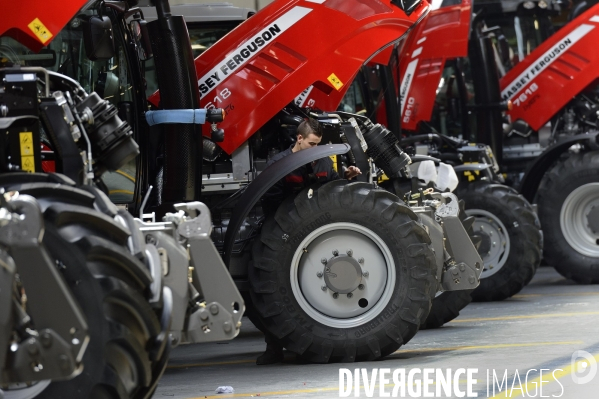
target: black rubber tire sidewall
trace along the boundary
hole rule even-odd
[[[323,362],[367,360],[387,355],[412,338],[427,315],[437,284],[435,279],[436,267],[428,236],[415,215],[392,194],[382,190],[376,190],[369,184],[337,181],[325,185],[318,190],[314,190],[315,200],[307,200],[307,190],[282,204],[276,215],[277,222],[272,217],[263,226],[261,238],[255,242],[254,267],[250,269],[251,294],[264,325],[286,348],[299,354],[311,362]],[[360,326],[344,329],[329,327],[314,320],[300,307],[292,291],[289,274],[289,266],[299,243],[313,230],[324,225],[338,222],[347,222],[361,225],[369,229],[382,239],[391,251],[396,269],[396,282],[391,299],[379,316]],[[298,232],[285,242],[281,238],[285,232]],[[393,220],[385,220],[384,213],[392,216]],[[265,267],[273,266],[273,271],[264,271]],[[259,292],[265,287],[272,292]],[[298,212],[298,206],[308,208]],[[319,196],[323,191],[329,194]]]
[[[562,232],[560,220],[561,210],[565,200],[575,189],[585,184],[599,182],[599,152],[585,152],[587,153],[569,154],[560,160],[546,173],[541,182],[537,195],[538,213],[544,228],[544,259],[550,265],[554,266],[557,271],[564,276],[580,283],[599,283],[599,258],[582,255],[569,245]]]
[[[461,183],[456,192],[459,199],[464,200],[466,209],[482,209],[494,215],[505,225],[510,241],[510,252],[505,263],[499,271],[487,278],[481,278],[480,284],[472,293],[473,301],[498,301],[506,299],[516,294],[531,281],[540,263],[543,245],[542,239],[543,235],[538,217],[535,214],[531,205],[513,189],[504,185],[485,182],[473,182],[471,183]]]

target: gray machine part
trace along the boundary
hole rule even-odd
[[[443,269],[445,262],[444,232],[442,226],[436,221],[432,215],[434,211],[431,207],[413,207],[412,209],[419,217],[430,237],[435,255],[437,270],[437,276],[443,276]]]
[[[212,226],[210,212],[207,206],[200,202],[194,202],[174,205],[178,213],[168,215],[169,222],[149,223],[137,221],[145,237],[147,243],[154,245],[161,256],[164,284],[172,290],[173,306],[173,315],[171,327],[171,344],[176,345],[182,342],[191,342],[195,343],[220,341],[232,339],[238,335],[245,306],[243,300],[210,237]],[[188,312],[189,305],[194,308]]]
[[[82,371],[81,361],[89,339],[88,329],[84,315],[72,295],[69,288],[51,259],[41,241],[44,233],[44,223],[40,208],[36,200],[32,196],[16,194],[8,204],[11,213],[4,215],[3,225],[0,229],[0,244],[9,249],[9,253],[17,266],[19,275],[28,295],[28,313],[35,322],[37,334],[32,334],[22,342],[11,347],[7,361],[7,367],[0,376],[0,381],[4,383],[62,379],[74,376]]]
[[[212,224],[209,208],[201,202],[194,202],[175,205],[175,209],[184,211],[190,215],[198,215],[194,218],[186,220],[179,224],[177,231],[179,235],[187,240],[193,266],[193,287],[203,296],[207,307],[196,310],[190,317],[186,334],[187,339],[191,342],[206,342],[205,336],[210,336],[209,341],[233,339],[238,334],[241,323],[241,318],[245,308],[244,301],[211,239]]]
[[[1,375],[6,359],[6,355],[8,351],[8,344],[12,329],[12,292],[15,273],[16,268],[14,262],[7,252],[1,249],[0,250],[0,373]]]
[[[181,341],[181,336],[185,325],[185,321],[189,299],[188,288],[188,275],[189,259],[184,247],[166,232],[158,231],[144,231],[146,243],[151,244],[156,247],[157,251],[160,255],[163,278],[163,284],[171,289],[172,295],[173,310],[170,330],[171,344],[173,347],[178,345]]]
[[[437,209],[435,213],[436,218],[441,222],[446,240],[445,247],[450,257],[446,263],[446,268],[442,274],[441,283],[443,291],[450,291],[470,289],[476,288],[479,284],[479,280],[482,270],[483,262],[477,250],[459,218],[459,206],[457,197],[451,193],[444,193],[440,194],[445,200]]]

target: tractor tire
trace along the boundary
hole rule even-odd
[[[544,231],[544,260],[565,277],[584,284],[599,284],[599,151],[571,154],[567,158],[559,160],[543,177],[537,195],[538,212]]]
[[[471,303],[472,299],[471,294],[473,290],[460,290],[458,291],[451,291],[439,292],[433,301],[430,312],[425,321],[421,324],[420,329],[434,329],[442,327],[445,324],[458,317],[461,310]]]
[[[30,174],[11,174],[0,177],[0,188],[34,196],[42,208],[45,226],[43,243],[50,256],[57,264],[74,297],[86,318],[90,340],[83,357],[83,371],[71,380],[55,382],[43,381],[28,387],[14,387],[4,392],[5,399],[52,398],[93,398],[102,399],[145,398],[151,396],[166,367],[170,347],[160,323],[161,303],[151,306],[148,300],[152,278],[148,269],[138,257],[132,255],[129,246],[131,233],[118,218],[117,209],[102,192],[92,188],[78,189],[68,178],[58,175]]]
[[[480,277],[480,284],[472,293],[473,301],[501,301],[514,295],[530,282],[540,264],[543,245],[543,236],[539,220],[530,204],[513,189],[504,185],[485,182],[474,182],[458,186],[456,194],[460,200],[465,201],[465,212],[468,217],[475,217],[473,234],[480,237],[479,253],[484,262],[484,267]]]
[[[394,195],[365,183],[337,180],[312,189],[305,189],[294,198],[287,199],[263,225],[260,237],[254,241],[252,263],[249,269],[250,291],[252,301],[265,329],[285,347],[307,361],[319,363],[373,360],[391,354],[415,335],[421,323],[427,316],[437,287],[435,258],[430,245],[430,238],[414,213]]]

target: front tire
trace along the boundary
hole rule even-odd
[[[92,188],[78,189],[69,180],[58,175],[32,174],[28,175],[13,174],[0,177],[0,186],[7,191],[15,191],[35,197],[43,212],[45,227],[43,243],[49,254],[56,263],[87,321],[90,341],[83,357],[83,372],[71,380],[50,383],[42,382],[32,386],[5,391],[5,398],[83,398],[106,399],[142,398],[149,397],[156,387],[159,378],[165,370],[169,352],[167,342],[157,340],[162,331],[159,319],[160,303],[155,304],[153,309],[148,302],[152,278],[147,268],[137,257],[132,255],[128,244],[132,233],[118,221],[117,209],[104,194]],[[41,387],[41,393],[35,391]]]
[[[551,170],[545,174],[538,190],[537,199],[539,215],[545,232],[544,260],[565,277],[584,284],[599,284],[599,152],[587,152],[577,154],[569,154],[566,159],[559,160]]]
[[[480,284],[472,293],[473,301],[499,301],[509,298],[517,293],[530,282],[540,264],[543,246],[541,225],[531,205],[513,189],[504,185],[485,182],[473,182],[457,188],[456,195],[465,202],[465,212],[468,217],[475,217],[473,233],[481,238],[478,250],[484,262],[484,268],[480,277]]]
[[[435,258],[430,245],[430,239],[415,214],[394,195],[364,183],[352,183],[340,180],[327,183],[317,189],[306,189],[280,206],[274,216],[265,221],[260,238],[255,241],[253,259],[249,275],[252,300],[265,329],[285,347],[309,361],[318,363],[372,360],[390,354],[413,337],[428,314],[437,285]]]

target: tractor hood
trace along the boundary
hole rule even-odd
[[[86,4],[95,1],[85,0],[63,0],[59,1],[37,0],[30,0],[26,1],[4,1],[2,5],[2,18],[0,18],[0,36],[10,36],[36,53],[44,46],[48,45],[56,35]]]
[[[227,117],[220,126],[225,130],[225,140],[218,144],[230,155],[278,112],[307,88],[311,91],[318,91],[325,95],[341,91],[351,82],[363,64],[389,46],[396,42],[427,15],[430,6],[425,0],[414,7],[409,15],[397,5],[397,0],[275,0],[212,46],[195,60],[201,108],[224,108]],[[155,93],[149,100],[155,105],[159,105],[159,93]],[[204,135],[209,136],[209,126],[204,126]]]

